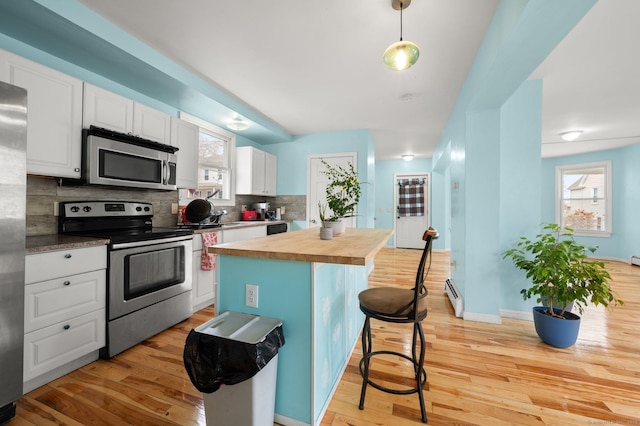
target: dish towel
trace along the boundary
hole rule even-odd
[[[405,216],[424,216],[424,179],[402,179],[398,181],[399,188],[398,213],[398,217]]]
[[[206,233],[202,233],[202,243],[201,266],[201,270],[209,271],[215,269],[216,265],[216,259],[217,255],[208,253],[208,249],[209,247],[217,244],[218,242],[217,232],[210,232]]]

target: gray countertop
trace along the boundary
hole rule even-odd
[[[26,254],[32,254],[42,252],[67,249],[83,248],[109,244],[109,239],[99,238],[85,237],[54,234],[52,235],[30,236],[26,237]]]

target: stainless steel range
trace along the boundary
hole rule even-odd
[[[191,293],[192,283],[192,231],[188,229],[156,228],[152,227],[153,207],[150,203],[115,201],[60,202],[59,217],[59,233],[107,238],[111,241],[108,247],[107,302],[107,345],[101,352],[101,357],[110,358],[144,340],[188,318],[192,313]]]

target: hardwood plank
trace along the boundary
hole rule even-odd
[[[533,322],[505,319],[501,325],[477,323],[456,318],[443,290],[444,281],[448,275],[449,255],[445,252],[435,252],[427,286],[429,290],[429,315],[423,323],[426,338],[428,383],[424,392],[429,425],[541,425],[640,424],[640,343],[637,337],[640,326],[640,268],[619,262],[605,262],[613,278],[612,286],[626,304],[610,310],[588,306],[583,317],[578,342],[572,348],[556,349],[542,343],[535,333]],[[183,345],[189,331],[213,317],[213,306],[195,313],[189,319],[108,360],[99,360],[29,393],[19,400],[16,417],[9,425],[165,424],[205,425],[202,394],[191,383],[182,364]],[[322,426],[421,425],[417,395],[390,395],[369,387],[364,410],[358,409],[362,380],[358,368],[362,350],[357,344],[322,422]],[[376,257],[375,268],[370,278],[370,286],[412,287],[420,250],[382,248]],[[401,325],[374,323],[372,327],[375,348],[404,348],[409,344],[411,329]],[[373,362],[374,376],[393,387],[408,383],[409,370],[401,361],[382,358]]]

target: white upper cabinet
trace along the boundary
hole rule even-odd
[[[91,125],[123,133],[133,133],[133,101],[127,98],[108,91],[84,82],[84,104],[83,127],[88,129]]]
[[[171,146],[171,119],[170,115],[98,87],[85,82],[84,93],[84,106],[83,127],[87,129],[91,125],[118,132],[131,134],[143,138],[166,144]]]
[[[236,194],[247,195],[257,195],[276,196],[277,157],[253,147],[240,147],[236,149]]]
[[[170,115],[139,103],[134,103],[133,134],[139,137],[159,142],[168,145],[178,146],[171,142],[171,117]]]
[[[28,91],[27,158],[27,173],[59,177],[80,178],[81,172],[82,94],[82,81],[3,50],[0,50],[0,80],[24,88]]]
[[[197,189],[198,183],[198,168],[199,130],[198,126],[176,117],[171,117],[171,144],[179,148],[177,154],[177,171],[176,184],[178,188],[191,189]]]
[[[265,153],[265,188],[264,186],[265,195],[274,196],[276,195],[277,169],[277,157],[269,153]]]

